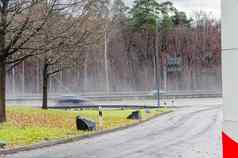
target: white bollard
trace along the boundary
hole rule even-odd
[[[99,130],[103,130],[103,115],[102,108],[103,107],[99,106],[99,113],[98,117],[99,125]]]

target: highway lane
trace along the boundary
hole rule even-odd
[[[162,99],[161,101],[161,105],[174,106],[180,107],[187,106],[194,106],[213,105],[221,105],[222,103],[222,98],[187,98],[183,99],[182,98],[178,99]],[[94,105],[135,105],[148,106],[152,106],[157,104],[157,100],[149,100],[137,99],[139,100],[131,99],[123,99],[125,100],[111,101],[108,100],[104,101],[88,101]],[[41,104],[41,100],[34,100],[28,99],[30,100],[16,101],[8,101],[8,103],[7,103],[10,107],[11,105],[18,106],[30,106],[39,107]],[[49,106],[53,106],[57,105],[57,102],[53,101],[49,101]]]
[[[215,101],[207,105],[203,103],[198,106],[192,106],[177,109],[172,113],[162,116],[141,125],[135,127],[101,136],[87,139],[80,141],[32,151],[18,153],[13,155],[9,155],[5,158],[139,158],[137,157],[146,158],[217,158],[221,157],[221,143],[220,138],[222,118],[221,106],[215,105],[216,101]]]
[[[184,99],[180,98],[181,99],[162,99],[161,101],[161,105],[174,106],[180,107],[187,106],[196,106],[213,105],[221,105],[222,103],[222,98],[185,98]],[[151,105],[149,106],[158,104],[157,103],[157,100],[123,100],[119,101],[96,101],[92,102],[96,105],[98,104],[101,105]]]

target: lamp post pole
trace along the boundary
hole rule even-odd
[[[155,34],[156,38],[155,36],[155,71],[156,81],[157,97],[157,106],[160,107],[160,63],[159,54],[159,50],[158,41],[159,43],[158,29],[159,23],[157,17],[156,19]]]
[[[105,73],[106,77],[105,75],[106,79],[106,91],[108,95],[110,91],[110,89],[109,76],[108,57],[108,33],[106,28],[105,27],[104,39],[105,37],[104,41],[105,39],[104,43],[105,41],[104,46],[105,44],[104,48],[105,46],[104,51],[104,55]]]

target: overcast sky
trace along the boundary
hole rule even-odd
[[[211,12],[215,17],[220,18],[221,10],[220,4],[220,0],[171,0],[169,1],[173,2],[176,7],[181,10],[184,11],[188,12],[190,15],[194,12],[196,12],[202,10],[210,13]],[[128,5],[132,5],[134,0],[124,0]],[[164,1],[162,0],[157,0],[160,1]]]

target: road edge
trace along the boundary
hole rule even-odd
[[[15,154],[19,152],[29,151],[43,148],[55,146],[57,145],[70,143],[78,141],[104,135],[115,132],[123,130],[137,126],[150,121],[157,118],[162,116],[174,112],[172,111],[168,111],[154,116],[145,120],[140,121],[133,124],[120,127],[103,131],[96,132],[94,133],[81,136],[75,136],[70,138],[66,138],[55,140],[48,141],[46,142],[29,145],[16,148],[12,149],[5,149],[1,150],[0,148],[0,156],[2,155],[6,155]]]

